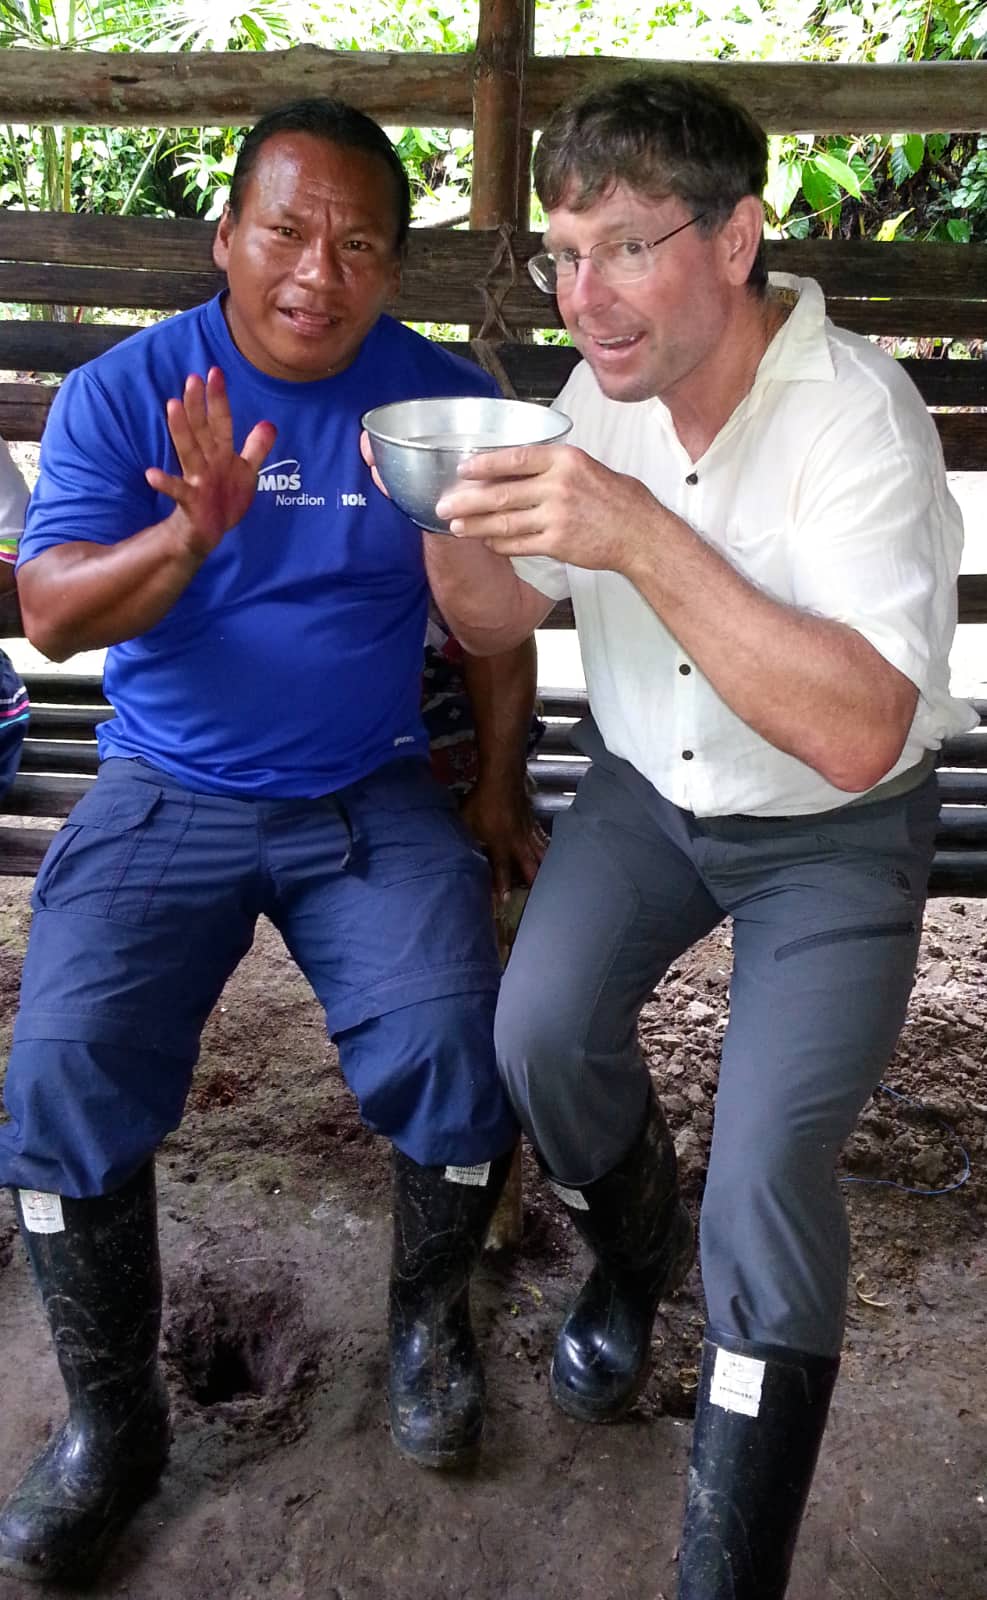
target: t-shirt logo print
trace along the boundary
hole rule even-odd
[[[259,474],[257,487],[258,493],[273,493],[277,506],[325,506],[325,496],[311,496],[303,492],[300,462],[294,458],[286,458],[281,461],[267,464]]]

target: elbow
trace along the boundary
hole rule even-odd
[[[849,794],[863,794],[881,782],[894,767],[901,756],[907,734],[906,730],[901,734],[884,732],[866,744],[854,749],[842,748],[828,752],[828,758],[815,763],[816,769],[824,779],[836,789]]]
[[[74,641],[67,637],[65,631],[58,628],[50,616],[36,616],[21,595],[21,612],[25,636],[29,643],[49,660],[60,663],[68,659],[78,648]]]
[[[59,640],[57,636],[25,630],[25,636],[30,644],[36,649],[47,659],[56,663],[62,663],[68,660],[76,651],[67,643]]]
[[[459,642],[468,654],[479,657],[489,657],[512,652],[533,635],[530,629],[504,627],[492,628],[467,627],[456,626],[454,632]]]
[[[67,616],[58,584],[42,580],[45,576],[43,571],[36,570],[38,563],[32,562],[23,569],[18,586],[18,591],[23,632],[30,644],[52,662],[63,662],[85,645],[78,640],[78,622]]]
[[[901,757],[914,719],[919,696],[916,686],[893,668],[892,675],[883,686],[883,693],[876,689],[867,705],[858,705],[856,712],[831,722],[825,734],[820,732],[819,759],[809,761],[832,786],[847,794],[862,794],[874,788],[892,771]],[[847,726],[854,727],[855,737],[847,739]]]

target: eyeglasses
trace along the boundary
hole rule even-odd
[[[605,282],[612,284],[626,283],[645,277],[652,267],[651,253],[656,247],[705,217],[707,213],[702,211],[659,238],[650,242],[636,238],[600,241],[584,255],[570,249],[538,253],[527,262],[528,270],[537,287],[547,294],[555,294],[560,283],[568,286],[575,280],[580,262],[588,259]]]

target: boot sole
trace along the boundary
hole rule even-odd
[[[569,1419],[583,1423],[604,1424],[618,1421],[633,1407],[643,1391],[648,1374],[646,1367],[631,1390],[617,1401],[612,1401],[604,1405],[588,1402],[557,1383],[553,1366],[550,1378],[550,1395],[557,1408]]]
[[[156,1492],[168,1461],[167,1455],[161,1463],[120,1493],[104,1525],[87,1541],[84,1553],[65,1552],[47,1560],[33,1561],[12,1552],[7,1554],[0,1551],[0,1576],[14,1577],[38,1585],[69,1582],[84,1585],[90,1583],[97,1575],[113,1545],[139,1510]]]
[[[480,1453],[480,1440],[451,1450],[432,1450],[416,1448],[400,1438],[392,1428],[391,1433],[392,1441],[401,1456],[416,1465],[435,1471],[454,1471],[474,1465]]]

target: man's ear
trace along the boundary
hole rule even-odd
[[[212,252],[214,263],[219,270],[226,271],[229,260],[229,249],[232,232],[236,225],[228,204],[224,208],[214,237]]]
[[[724,262],[729,281],[738,285],[746,282],[763,237],[764,225],[764,211],[761,202],[753,194],[742,198],[721,230]]]

